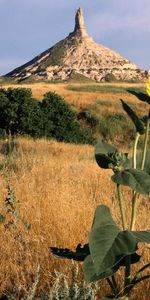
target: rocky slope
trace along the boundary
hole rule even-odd
[[[114,79],[125,81],[143,81],[147,79],[147,71],[137,69],[136,65],[112,50],[94,42],[92,38],[88,34],[85,27],[82,10],[80,7],[75,14],[75,26],[74,31],[65,38],[27,63],[5,75],[19,81],[27,79],[34,80],[68,80],[75,73],[83,75],[98,82]]]

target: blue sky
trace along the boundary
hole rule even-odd
[[[79,6],[83,8],[85,22],[88,33],[92,36],[95,41],[118,52],[125,57],[136,63],[139,68],[150,69],[150,0],[71,0],[21,0],[0,0],[0,76],[23,64],[30,60],[34,57],[52,46],[57,42],[67,36],[74,28],[74,18],[75,12]]]

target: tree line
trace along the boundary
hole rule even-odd
[[[71,109],[71,107],[65,101],[62,97],[54,92],[49,92],[44,95],[42,101],[39,101],[33,97],[31,89],[21,88],[16,88],[14,89],[10,88],[6,89],[0,88],[0,124],[1,134],[22,135],[28,135],[32,137],[39,138],[43,137],[52,138],[61,141],[76,143],[91,143],[92,141],[91,137],[81,130],[80,125],[77,119],[77,113]]]

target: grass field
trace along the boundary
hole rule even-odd
[[[7,153],[7,142],[3,141],[0,142],[0,215],[6,214],[6,220],[0,224],[0,235],[1,253],[0,268],[1,272],[0,287],[0,293],[10,291],[14,288],[18,290],[19,295],[24,295],[28,293],[34,279],[38,266],[40,266],[40,277],[37,292],[38,296],[43,291],[49,290],[52,283],[55,269],[69,276],[72,266],[72,262],[58,259],[52,256],[49,251],[50,246],[66,247],[74,249],[78,243],[87,243],[88,235],[92,222],[93,216],[96,206],[103,203],[110,207],[114,218],[119,224],[119,211],[116,205],[115,186],[111,180],[111,171],[101,170],[94,161],[94,150],[93,146],[83,145],[74,145],[45,140],[35,140],[27,138],[18,138],[11,154]],[[68,84],[57,84],[35,83],[37,84],[20,85],[24,87],[32,88],[33,96],[40,100],[45,93],[49,91],[54,91],[61,95],[77,110],[90,108],[104,112],[114,113],[122,111],[119,99],[122,98],[127,101],[132,105],[137,105],[137,110],[141,110],[142,114],[147,108],[147,104],[143,102],[139,102],[135,96],[123,90],[115,93],[114,90],[110,92],[110,84],[109,89],[102,93],[99,91],[81,91],[81,86],[75,91],[68,88]],[[139,217],[137,228],[146,229],[150,226],[149,213],[148,198],[142,196],[138,204]],[[16,197],[16,201],[14,205],[15,210],[13,214],[6,213],[5,201],[7,194],[7,187],[8,183],[12,187]],[[140,285],[135,289],[132,300],[147,300],[150,289],[150,282],[146,282]],[[128,199],[130,195],[130,191],[125,188],[124,195],[126,213],[129,217],[130,211],[130,204]],[[138,252],[142,254],[141,265],[147,262],[150,258],[148,252],[142,246]],[[108,291],[108,286],[103,283],[100,286],[99,296],[98,299]],[[143,88],[143,85],[133,85],[127,84],[123,86],[126,88]],[[122,270],[121,269],[118,280],[121,281]],[[17,295],[15,300],[20,299]],[[79,84],[72,84],[79,87]],[[17,85],[11,85],[13,88]],[[15,221],[12,225],[12,219]],[[86,87],[87,83],[82,86]]]
[[[10,222],[10,215],[6,216],[5,222],[0,225],[1,258],[0,263],[1,275],[0,292],[9,290],[14,286],[20,289],[20,293],[27,293],[29,290],[39,264],[41,275],[38,290],[39,294],[41,290],[48,289],[52,283],[52,276],[55,269],[68,275],[73,263],[55,258],[49,252],[49,246],[67,247],[74,250],[78,243],[86,243],[91,225],[94,211],[97,205],[103,203],[111,207],[111,210],[115,219],[119,221],[119,212],[116,204],[115,187],[110,178],[112,171],[102,171],[96,164],[94,158],[94,149],[90,146],[78,146],[60,143],[53,141],[25,139],[21,138],[16,141],[16,145],[11,155],[4,154],[5,145],[1,141],[1,177],[0,186],[1,192],[0,196],[1,214],[4,213],[4,203],[7,193],[7,184],[8,182],[15,192],[16,198],[16,204],[15,208],[18,213],[18,220],[13,217],[16,221],[15,229]],[[142,198],[138,205],[139,217],[137,228],[147,229],[149,223],[148,200],[142,196]],[[135,291],[132,299],[148,299],[146,293],[150,287],[149,283],[146,281],[144,285],[140,284]],[[124,196],[126,210],[126,214],[129,215],[129,202],[128,197],[131,192],[126,189]],[[143,255],[141,263],[147,262],[148,255],[142,247],[139,252]],[[102,284],[99,296],[105,293],[108,287]],[[142,293],[142,297],[137,296]]]

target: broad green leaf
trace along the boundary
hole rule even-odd
[[[112,146],[111,145],[106,143],[107,142],[100,141],[96,144],[95,149],[95,156],[97,164],[102,168],[107,169],[109,168],[109,165],[114,163],[113,158],[112,160],[112,155],[118,150]]]
[[[93,263],[91,255],[88,255],[85,259],[83,265],[83,269],[85,280],[89,282],[93,282],[107,278],[110,276],[112,276],[119,268],[119,266],[113,267],[115,268],[109,269],[109,268],[102,273],[98,275],[96,273],[95,266],[94,268],[94,263]]]
[[[149,194],[150,192],[150,175],[144,171],[139,170],[135,169],[131,168],[133,169],[127,169],[121,172],[116,172],[112,177],[112,179],[115,183],[123,185],[128,186],[137,192],[141,194]]]
[[[143,124],[139,117],[136,114],[127,103],[126,103],[121,99],[122,104],[123,108],[126,112],[130,118],[133,122],[136,128],[136,131],[140,133],[141,135],[145,133],[145,129]]]
[[[101,205],[96,210],[93,224],[89,240],[90,251],[94,265],[95,270],[97,275],[101,274],[107,270],[107,269],[111,269],[117,265],[121,261],[124,256],[129,255],[136,252],[137,248],[137,243],[135,238],[131,232],[127,231],[121,231],[112,218],[108,207]]]
[[[116,224],[113,219],[111,215],[110,210],[106,205],[99,205],[96,209],[94,216],[92,227],[92,229],[97,229],[95,228],[100,227],[104,224],[108,224],[107,225],[109,224],[114,227],[118,234],[119,231],[120,233],[120,229]]]
[[[93,261],[91,255],[88,255],[84,260],[83,267],[84,275],[85,279],[89,282],[93,282],[107,278],[117,272],[118,270],[121,266],[125,266],[125,262],[126,256],[115,265],[114,267],[106,269],[104,272],[97,275],[96,272]],[[132,255],[131,253],[131,264],[137,263],[140,259],[142,257],[137,254],[137,253],[133,253]]]
[[[132,231],[133,234],[137,240],[137,242],[142,242],[150,244],[150,230],[146,231]]]

